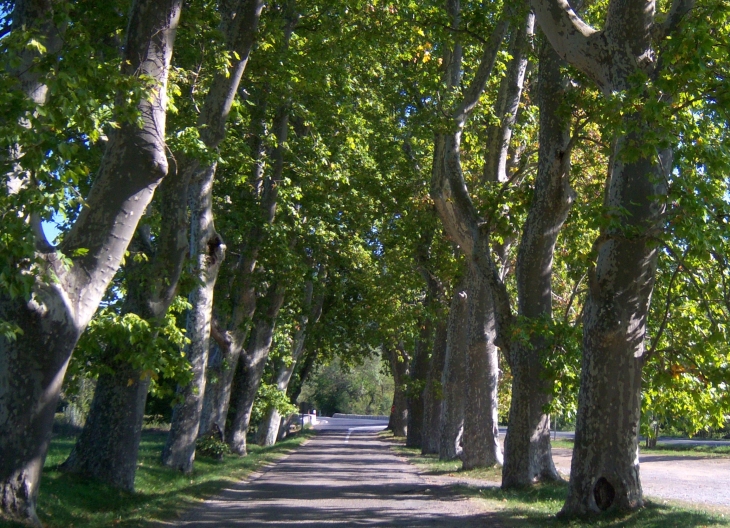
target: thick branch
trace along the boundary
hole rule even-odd
[[[484,176],[487,181],[506,182],[508,178],[507,173],[507,161],[510,142],[517,116],[528,63],[527,50],[534,34],[534,14],[529,11],[523,24],[512,35],[509,46],[509,53],[513,57],[509,64],[507,74],[501,82],[497,100],[497,117],[500,121],[498,125],[489,127],[487,139],[487,149]]]
[[[608,55],[608,50],[602,34],[583,22],[573,10],[567,0],[530,0],[539,25],[556,51],[561,57],[593,79],[603,89],[610,87],[610,81],[605,65],[605,59]]]
[[[660,27],[661,32],[660,36],[664,38],[674,33],[681,22],[688,13],[694,8],[696,1],[694,0],[674,0],[670,9],[664,22]]]
[[[231,68],[225,73],[218,73],[214,79],[207,95],[203,109],[199,118],[199,123],[203,140],[209,148],[216,148],[225,136],[225,124],[234,100],[254,42],[263,5],[262,0],[238,0],[240,1],[227,3],[225,7],[226,15],[221,29],[226,38],[227,50],[230,54]]]
[[[155,188],[168,169],[165,145],[166,89],[173,43],[181,6],[181,0],[137,0],[130,21],[125,48],[125,74],[148,77],[152,85],[139,104],[142,127],[132,123],[124,124],[111,138],[100,167],[99,173],[82,212],[60,247],[69,256],[81,249],[86,250],[85,256],[77,258],[66,287],[75,302],[79,324],[82,328],[95,311],[125,252],[139,221],[152,197]]]

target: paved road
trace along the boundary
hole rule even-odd
[[[247,483],[240,483],[190,513],[187,519],[179,524],[188,528],[290,526],[306,527],[335,526],[466,528],[481,527],[488,523],[489,514],[482,512],[478,505],[454,494],[447,488],[427,484],[418,474],[416,468],[402,461],[391,452],[389,444],[377,439],[376,432],[384,428],[386,424],[371,421],[326,418],[316,427],[322,432],[259,477]]]

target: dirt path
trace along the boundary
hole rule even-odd
[[[370,428],[356,428],[353,421],[352,427],[323,431],[296,451],[250,482],[244,482],[224,491],[219,497],[190,512],[186,519],[176,525],[188,528],[290,526],[307,527],[324,526],[443,527],[473,528],[491,525],[488,513],[482,511],[479,505],[455,494],[447,487],[430,484],[418,474],[418,469],[400,459],[391,452],[389,443],[379,440]]]

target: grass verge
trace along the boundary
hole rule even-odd
[[[497,467],[491,468],[479,468],[468,470],[463,470],[461,461],[457,460],[445,461],[439,460],[438,455],[422,455],[420,448],[405,447],[405,437],[395,437],[390,430],[386,430],[379,433],[380,438],[392,442],[392,449],[400,456],[407,459],[411,463],[419,467],[424,474],[440,476],[457,477],[468,479],[475,479],[493,482],[501,483],[501,468]]]
[[[730,527],[730,518],[725,514],[702,509],[648,501],[645,507],[635,512],[613,512],[585,518],[561,519],[555,518],[564,503],[568,483],[544,484],[521,490],[503,490],[499,487],[501,476],[499,469],[491,468],[464,471],[460,469],[461,461],[439,461],[436,455],[421,455],[419,449],[405,448],[405,438],[393,437],[391,432],[382,432],[381,438],[391,441],[393,450],[421,469],[426,474],[436,476],[453,476],[479,480],[484,482],[470,482],[468,486],[460,483],[453,488],[460,494],[478,500],[491,512],[490,519],[495,526],[540,528],[544,527],[567,528],[597,527],[602,528],[647,528]],[[572,447],[572,443],[564,447]]]
[[[52,440],[43,473],[38,502],[39,517],[46,528],[152,527],[159,521],[179,518],[189,509],[227,486],[244,478],[265,465],[281,458],[314,434],[314,431],[304,431],[271,447],[264,448],[249,444],[249,456],[225,455],[221,461],[202,457],[196,458],[193,474],[186,475],[161,465],[160,456],[167,433],[144,431],[141,442],[135,483],[136,493],[124,492],[84,477],[60,472],[58,467],[67,457],[76,439],[71,436],[59,436]],[[20,526],[16,524],[0,521],[0,528]]]

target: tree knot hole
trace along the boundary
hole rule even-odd
[[[613,503],[615,498],[615,489],[605,477],[600,477],[597,481],[594,488],[594,496],[597,507],[602,511],[606,511]]]
[[[208,248],[208,255],[213,263],[217,262],[218,253],[220,252],[220,248],[222,244],[222,240],[219,236],[215,236],[209,239],[207,244]]]

